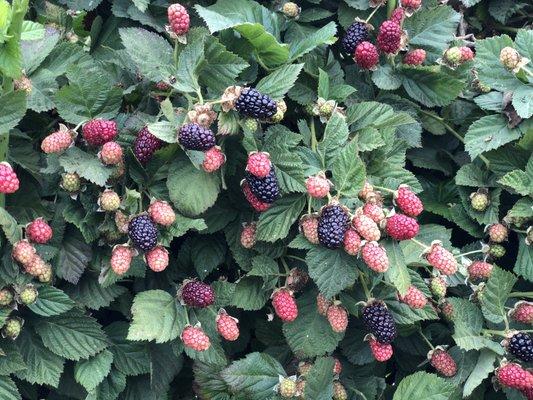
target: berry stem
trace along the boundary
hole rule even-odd
[[[81,122],[72,129],[73,131],[77,132],[80,127],[87,121],[85,120],[84,120]]]
[[[430,247],[425,244],[417,240],[418,239],[411,238],[410,240],[422,247],[422,248],[427,249]]]
[[[433,345],[432,344],[423,333],[421,329],[418,331],[421,336],[431,349],[432,350],[434,350],[435,349]]]
[[[286,255],[286,257],[296,260],[300,261],[305,263],[307,261],[304,259],[296,256],[290,255]]]
[[[179,41],[176,39],[175,38],[173,54],[173,59],[176,67],[178,64],[178,53]]]
[[[393,194],[395,193],[395,190],[394,190],[384,187],[373,185],[372,185],[374,188],[379,190],[387,192]]]
[[[280,259],[285,271],[286,275],[288,276],[290,273],[290,268],[289,268],[287,263],[284,257],[281,257]]]
[[[313,152],[316,152],[317,150],[317,144],[318,144],[316,136],[316,131],[314,121],[315,120],[311,117],[309,121],[310,128],[311,132],[311,147]]]
[[[485,253],[484,252],[483,250],[474,250],[476,251],[472,251],[460,254],[455,256],[455,258],[459,258],[465,256],[473,254],[481,253]]]
[[[533,292],[514,292],[510,293],[509,297],[522,297],[533,298]]]
[[[365,276],[361,271],[360,275],[360,279],[359,279],[367,300],[370,300],[372,297],[370,293],[366,284],[366,280]]]
[[[506,337],[506,335],[505,331],[495,330],[484,329],[482,332],[487,334],[500,336],[502,337]]]
[[[363,22],[368,23],[370,20],[375,14],[379,9],[381,7],[377,6],[379,7],[375,7],[374,9],[367,18],[367,19]]]
[[[392,13],[396,7],[396,0],[388,0],[387,3],[387,17],[390,18],[392,14]]]
[[[196,91],[198,98],[199,104],[202,105],[203,105],[203,97],[201,93],[201,89],[200,88]]]
[[[312,210],[312,206],[313,198],[310,196],[308,196],[308,206],[307,213],[310,214],[311,214]]]

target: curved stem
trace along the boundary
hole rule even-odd
[[[311,117],[309,122],[311,134],[311,147],[313,152],[316,152],[317,150],[317,144],[318,144],[316,136],[316,131],[314,121],[315,120]]]
[[[280,259],[283,266],[286,274],[284,275],[286,276],[290,274],[290,268],[289,268],[287,263],[285,259],[283,258],[285,257],[281,257]]]
[[[367,300],[370,300],[372,297],[370,293],[366,284],[366,279],[364,274],[362,273],[360,273],[360,279],[359,279]]]
[[[514,292],[510,293],[509,297],[522,297],[533,298],[533,292]]]
[[[390,193],[392,193],[392,194],[396,191],[388,188],[387,188],[379,186],[373,185],[372,186],[376,189]]]
[[[364,22],[367,23],[369,22],[372,17],[373,17],[380,7],[378,6],[379,7],[375,7],[373,11],[371,13],[366,19]]]
[[[392,13],[396,7],[396,0],[388,0],[387,3],[387,17],[390,18],[392,14]]]
[[[492,335],[498,335],[496,336],[506,337],[505,331],[495,330],[483,329],[483,331],[481,332],[486,333]]]
[[[428,246],[425,244],[421,242],[416,239],[412,238],[413,239],[409,239],[420,246],[425,249],[427,249],[431,246]]]
[[[435,348],[432,344],[423,333],[421,329],[418,331],[421,336],[431,349],[434,350]]]
[[[307,261],[304,259],[296,256],[290,255],[286,255],[286,257],[296,260],[300,261],[305,263]]]
[[[484,251],[482,250],[474,250],[476,251],[472,251],[460,254],[455,256],[455,258],[459,258],[463,256],[472,255],[470,254],[484,253]]]

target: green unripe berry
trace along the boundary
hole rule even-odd
[[[477,211],[482,212],[486,210],[490,202],[488,195],[484,192],[478,192],[480,191],[473,193],[472,192],[470,199],[472,208]]]
[[[6,338],[8,338],[14,340],[18,337],[21,331],[23,323],[23,320],[19,318],[8,318],[5,323],[2,329],[2,336]]]
[[[4,307],[7,306],[12,303],[12,302],[14,298],[12,291],[7,288],[4,288],[0,290],[0,306]]]
[[[74,193],[79,191],[81,186],[81,181],[79,176],[75,173],[65,173],[62,177],[61,186],[64,190],[70,193]]]
[[[25,305],[29,305],[34,303],[37,299],[38,295],[38,292],[36,288],[32,285],[28,285],[20,292],[19,296],[20,302]]]
[[[504,256],[506,252],[506,248],[501,245],[497,244],[494,244],[490,246],[489,254],[493,257],[496,258],[500,258]]]

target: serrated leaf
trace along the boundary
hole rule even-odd
[[[396,287],[400,294],[405,294],[411,284],[411,280],[405,261],[403,253],[398,243],[391,240],[387,240],[382,243],[386,251],[389,261],[389,267],[385,274],[385,278]]]
[[[207,32],[205,29],[195,29],[190,32],[188,36],[189,44],[180,52],[178,63],[177,74],[180,78],[172,85],[177,89],[184,92],[198,92],[200,89],[198,78],[200,71],[201,64],[205,61],[204,49],[204,45]]]
[[[19,228],[17,223],[15,219],[2,207],[0,207],[0,224],[5,235],[9,242],[13,245],[22,239],[22,232]]]
[[[113,360],[114,366],[122,373],[126,375],[137,375],[149,373],[149,363],[150,365],[148,346],[146,342],[135,342],[127,340],[129,324],[123,321],[117,321],[106,327],[105,331],[112,343],[109,349],[113,354]]]
[[[127,339],[136,341],[141,340],[155,341],[157,343],[163,343],[177,338],[185,326],[184,308],[178,303],[176,299],[166,292],[162,290],[148,290],[137,294],[132,305],[132,310],[133,320],[129,329]]]
[[[263,286],[264,284],[261,278],[253,276],[245,276],[238,281],[235,286],[231,302],[231,305],[248,311],[261,309],[266,303],[269,297],[269,293],[264,290]]]
[[[182,368],[183,362],[183,356],[176,356],[171,344],[163,344],[161,345],[152,345],[150,351],[151,387],[158,393],[164,393],[168,388],[170,384]]]
[[[402,84],[407,93],[415,100],[428,107],[443,106],[450,104],[460,93],[464,87],[464,83],[460,80],[453,77],[444,72],[441,67],[427,66],[409,67],[403,66],[400,71],[403,78]]]
[[[379,65],[378,69],[372,73],[372,80],[376,86],[380,89],[385,90],[396,90],[401,86],[402,82],[401,76],[398,75],[397,71],[392,68],[388,63],[384,65]]]
[[[218,196],[220,189],[220,178],[215,174],[206,173],[205,171],[196,169],[183,154],[169,166],[169,174],[167,182],[170,198],[179,211],[186,215],[194,216],[202,213],[214,204]],[[190,182],[196,182],[192,186]]]
[[[517,129],[512,129],[508,127],[507,122],[502,115],[491,115],[480,118],[471,124],[464,138],[465,144],[465,149],[473,159],[483,153],[500,147],[505,144],[520,138],[521,132]]]
[[[16,373],[17,378],[23,379],[33,384],[46,384],[58,388],[60,377],[63,372],[65,360],[48,350],[43,344],[39,337],[33,333],[30,329],[23,329],[20,335],[17,339],[17,345],[23,360],[27,368]]]
[[[220,373],[225,382],[231,387],[232,391],[248,395],[251,398],[259,400],[268,399],[272,397],[274,386],[279,382],[279,375],[285,376],[285,371],[278,361],[268,354],[255,352],[249,354],[243,359],[234,362]]]
[[[16,385],[10,377],[6,376],[0,376],[0,397],[4,400],[21,400],[21,396]]]
[[[454,384],[434,374],[430,374],[422,371],[419,371],[402,379],[393,397],[393,400],[449,400],[456,399],[458,398],[453,396],[457,388]]]
[[[341,250],[331,250],[321,247],[314,247],[306,254],[306,260],[309,270],[309,274],[318,287],[320,291],[326,298],[330,298],[336,295],[343,290],[354,283],[358,275],[357,269],[355,267],[355,259]]]
[[[326,318],[318,313],[316,307],[316,291],[308,291],[297,299],[298,309],[298,316],[295,321],[283,324],[283,333],[292,351],[300,357],[304,358],[307,357],[321,356],[334,350],[344,335],[343,333],[337,333],[333,332]]]
[[[69,294],[71,298],[79,304],[91,309],[96,310],[109,306],[115,299],[128,291],[125,287],[117,285],[102,286],[98,281],[94,275],[86,275],[75,285],[68,286],[65,290]]]
[[[275,201],[271,207],[260,215],[257,230],[257,240],[269,242],[274,242],[279,239],[285,238],[294,222],[297,220],[306,203],[306,197],[298,194],[284,196],[276,201]]]
[[[104,186],[114,171],[110,168],[106,168],[97,157],[83,151],[77,147],[72,147],[59,156],[59,164],[69,173],[76,173],[81,177],[86,179],[100,186]]]
[[[57,276],[71,283],[76,284],[87,267],[92,258],[93,255],[91,246],[86,243],[76,229],[76,228],[71,227],[67,230],[69,233],[61,243],[57,259],[55,264],[56,268],[55,272]]]
[[[15,127],[25,114],[26,112],[26,93],[23,91],[14,91],[16,92],[5,93],[0,96],[0,109],[3,111],[0,115],[0,131],[3,135]]]
[[[332,168],[333,176],[333,182],[338,193],[348,197],[356,197],[358,193],[362,188],[366,177],[366,170],[364,164],[357,154],[358,143],[357,140],[353,140],[341,149],[337,157],[334,159]]]
[[[327,123],[322,140],[318,143],[317,152],[321,160],[322,167],[329,167],[333,159],[337,154],[337,150],[345,143],[348,138],[349,132],[347,123],[345,117],[338,113],[334,113]]]
[[[475,389],[477,387],[485,380],[494,369],[494,364],[497,355],[495,353],[488,350],[482,350],[479,354],[476,365],[473,370],[464,384],[463,389],[463,397],[469,397]]]
[[[193,264],[200,278],[203,279],[217,267],[223,263],[226,253],[226,248],[223,242],[212,236],[206,236],[195,240],[194,239],[191,249],[193,261]]]
[[[167,143],[177,143],[177,133],[175,125],[171,122],[167,121],[159,121],[147,125],[148,130],[155,136],[161,140]]]
[[[290,64],[279,68],[263,78],[257,83],[256,88],[258,91],[269,96],[274,99],[282,99],[285,94],[292,88],[304,64]]]
[[[56,354],[71,360],[85,359],[90,357],[105,349],[108,345],[107,338],[97,321],[93,318],[83,314],[77,310],[73,310],[63,314],[43,319],[35,328],[47,348]]]
[[[329,22],[328,24],[299,40],[293,40],[290,45],[289,52],[289,61],[293,61],[313,50],[316,46],[327,44],[332,45],[336,40],[335,35],[337,31],[336,24],[333,22]]]
[[[90,359],[77,362],[74,368],[74,374],[75,380],[85,388],[89,392],[95,389],[105,378],[109,374],[113,360],[113,355],[109,350],[105,350]]]
[[[113,368],[110,373],[97,388],[88,394],[86,400],[113,400],[117,399],[118,395],[125,389],[126,385],[126,376],[121,372]]]
[[[515,265],[513,270],[517,275],[521,276],[531,282],[533,282],[533,246],[526,244],[525,239],[525,235],[518,234],[519,242],[518,240],[519,245],[518,252]]]
[[[36,302],[28,306],[36,314],[43,316],[59,315],[73,308],[75,304],[63,291],[52,286],[42,286],[38,288],[39,295]]]
[[[497,181],[501,184],[524,196],[527,196],[533,194],[533,176],[529,176],[526,172],[519,170],[513,170],[502,177]]]
[[[318,400],[330,400],[333,395],[333,378],[334,360],[330,357],[322,357],[315,360],[314,364],[306,377],[305,394],[306,398]]]

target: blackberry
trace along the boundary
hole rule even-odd
[[[343,243],[345,234],[349,225],[349,215],[342,206],[336,204],[325,206],[321,212],[318,223],[318,239],[320,244],[328,248],[333,249],[340,247]]]
[[[147,127],[143,127],[139,132],[134,142],[133,146],[133,150],[134,154],[140,163],[144,165],[152,158],[153,154],[163,146],[163,142],[151,133],[149,131]]]
[[[195,123],[190,123],[182,126],[179,131],[178,136],[179,143],[187,150],[191,150],[206,151],[214,147],[216,143],[214,134],[209,128],[203,127]]]
[[[368,41],[368,30],[367,26],[364,22],[360,22],[356,21],[350,25],[347,29],[345,34],[342,40],[342,45],[344,49],[349,55],[353,56],[357,45],[364,41]]]
[[[200,281],[192,280],[193,281],[186,282],[181,289],[180,296],[185,304],[193,307],[204,308],[209,306],[214,303],[214,292],[210,285]]]
[[[533,361],[533,341],[530,335],[522,332],[518,332],[511,337],[508,341],[508,346],[507,348],[508,352],[525,362]]]
[[[158,231],[156,225],[148,215],[141,215],[136,217],[135,217],[129,222],[128,233],[130,238],[137,248],[145,252],[150,250],[156,246],[158,237]]]
[[[383,302],[377,301],[366,306],[363,310],[362,317],[365,325],[380,343],[390,343],[393,341],[397,334],[396,326],[392,315]]]
[[[280,193],[278,182],[275,172],[274,168],[271,168],[270,173],[264,178],[259,178],[248,172],[245,173],[245,179],[248,184],[250,189],[255,196],[261,201],[269,204],[272,203],[279,197]]]
[[[262,120],[273,117],[277,111],[277,103],[267,95],[262,94],[254,88],[244,88],[241,93],[235,104],[235,108],[240,114],[244,116]]]

